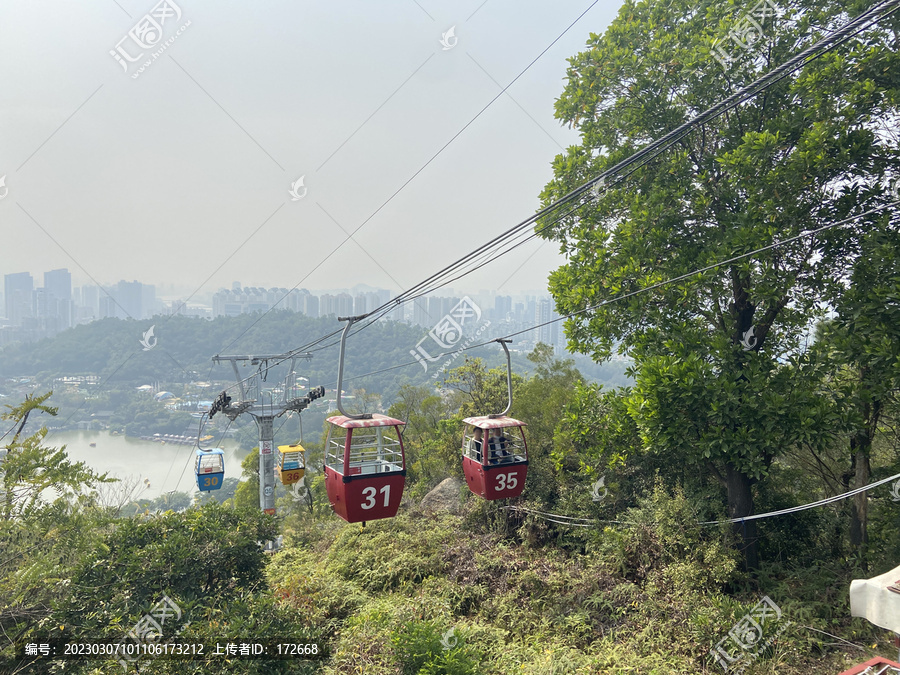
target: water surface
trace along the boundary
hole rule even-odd
[[[144,480],[149,478],[149,486],[141,490],[138,496],[143,499],[154,499],[163,493],[174,489],[191,494],[197,490],[193,470],[193,458],[196,446],[165,444],[127,437],[123,435],[113,435],[106,431],[79,431],[49,432],[45,440],[45,445],[56,447],[65,445],[69,457],[74,461],[82,461],[99,473],[108,472],[112,476],[122,479],[133,477],[145,486]],[[234,442],[227,440],[220,445],[225,452],[225,478],[241,476],[241,462],[248,452],[239,448]]]

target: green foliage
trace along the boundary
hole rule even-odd
[[[646,448],[676,465],[716,478],[728,488],[729,516],[747,515],[753,509],[753,489],[783,452],[836,433],[838,417],[820,391],[818,362],[805,354],[801,343],[815,321],[856,287],[865,296],[871,280],[857,264],[871,249],[864,243],[870,230],[883,230],[885,241],[897,239],[896,226],[884,225],[884,216],[870,214],[846,226],[779,246],[768,245],[885,204],[899,156],[896,136],[876,131],[891,126],[900,100],[894,68],[898,61],[891,27],[868,32],[865,41],[849,41],[693,133],[558,221],[555,213],[540,223],[538,234],[561,244],[567,263],[551,275],[550,286],[560,313],[577,313],[565,323],[570,346],[603,360],[615,349],[635,358],[636,386],[627,406]],[[854,11],[839,2],[786,4],[765,25],[765,50],[740,50],[727,36],[743,13],[729,3],[627,2],[603,35],[591,35],[585,50],[571,58],[566,86],[556,105],[558,119],[577,128],[583,141],[555,159],[555,177],[542,193],[546,205],[726,97],[847,20]],[[735,48],[725,67],[712,58],[716,41]],[[871,295],[872,308],[893,303],[889,283]],[[748,563],[755,564],[754,523],[748,523]],[[697,274],[692,271],[730,259],[734,261]],[[756,249],[752,258],[733,259]]]
[[[470,359],[466,357],[464,365],[449,371],[444,380],[444,384],[462,395],[462,402],[459,409],[460,418],[498,413],[506,408],[508,399],[507,372],[506,367],[487,370],[481,358]],[[517,399],[517,392],[523,381],[521,376],[512,373],[513,401]]]
[[[407,423],[403,430],[403,437],[407,465],[408,499],[419,500],[429,490],[446,477],[459,474],[459,456],[462,431],[454,400],[439,396],[426,387],[406,385],[399,390],[396,401],[386,413]]]
[[[434,545],[441,535],[450,536],[449,525],[442,521],[432,522],[428,528],[420,528],[418,523],[394,520],[369,523],[365,528],[350,526],[342,529],[328,555],[329,568],[344,578],[353,581],[369,592],[381,591],[414,585],[429,576],[440,572],[444,565],[439,551]]]
[[[186,509],[191,506],[192,502],[191,496],[185,492],[175,492],[171,494],[163,494],[153,499],[140,499],[125,506],[119,512],[121,516],[125,517],[169,511],[180,511]]]
[[[391,641],[402,675],[473,675],[478,672],[475,656],[466,646],[464,634],[457,633],[454,628],[443,632],[436,622],[414,620],[403,623],[391,636]]]
[[[678,351],[672,356],[655,356],[643,361],[634,392],[629,402],[629,413],[638,423],[643,442],[655,452],[663,452],[698,465],[731,466],[756,481],[766,474],[773,459],[786,447],[813,439],[823,433],[823,422],[830,413],[828,403],[816,395],[817,380],[806,356],[787,359],[783,365],[756,359],[739,371],[723,372],[693,353]]]
[[[46,507],[41,498],[46,489],[56,492],[56,499],[66,503],[85,493],[100,483],[108,483],[114,480],[91,470],[84,462],[70,462],[64,448],[48,448],[42,444],[47,432],[45,428],[22,440],[16,440],[7,447],[7,453],[2,462],[3,471],[0,480],[0,519],[5,520],[28,518]]]
[[[622,519],[629,525],[620,529],[606,528],[596,544],[598,548],[625,578],[638,583],[651,582],[665,585],[677,592],[691,592],[724,588],[736,582],[737,556],[731,545],[728,528],[703,527],[698,524],[696,514],[701,509],[678,489],[672,495],[660,480],[648,496],[639,500],[639,505],[625,512]]]
[[[187,411],[173,410],[143,392],[121,391],[116,397],[114,410],[109,422],[112,429],[133,437],[149,436],[157,433],[162,434],[196,436],[197,422]]]
[[[295,546],[290,542],[284,551],[278,553],[267,567],[266,575],[276,597],[282,606],[290,610],[298,623],[308,627],[321,629],[324,633],[332,633],[338,630],[340,625],[368,601],[369,597],[355,580],[343,577],[322,563],[319,553]]]
[[[173,383],[190,383],[197,373],[209,373],[209,358],[238,334],[242,338],[232,346],[233,352],[282,353],[331,332],[335,326],[334,317],[310,318],[295,312],[276,310],[268,313],[261,321],[258,314],[222,317],[207,321],[177,315],[137,321],[108,318],[75,327],[49,339],[34,343],[10,345],[1,349],[0,376],[45,374],[98,374],[111,386],[136,386],[157,380]],[[421,328],[393,322],[376,322],[357,338],[347,343],[346,372],[360,374],[378,370],[409,360],[408,351],[421,337]],[[358,386],[380,394],[391,401],[400,387],[408,383],[424,383],[428,376],[419,369],[390,371],[354,382]],[[308,377],[312,386],[336,381],[338,346],[333,345],[316,354],[316,359],[303,367],[303,376]],[[139,349],[140,336],[154,324],[160,348],[144,352]],[[212,376],[231,378],[231,372],[219,367]]]
[[[5,405],[9,412],[0,415],[0,419],[13,422],[15,433],[6,448],[4,456],[0,460],[0,521],[25,520],[39,516],[47,507],[44,492],[51,489],[56,493],[57,497],[51,508],[64,507],[78,499],[90,502],[90,491],[100,484],[114,481],[105,474],[97,474],[83,462],[70,462],[64,448],[52,448],[42,445],[47,432],[45,427],[34,434],[23,439],[21,435],[31,414],[37,411],[53,416],[57,415],[57,409],[43,404],[53,393],[49,392],[41,396],[27,396],[24,402],[18,406]]]
[[[170,512],[146,518],[121,519],[90,556],[86,557],[73,574],[71,594],[58,616],[59,621],[84,634],[106,635],[112,626],[126,624],[128,618],[149,608],[164,594],[181,603],[223,602],[246,591],[265,588],[262,572],[264,557],[258,542],[273,539],[277,533],[272,519],[256,511],[232,510],[213,503],[179,513]]]
[[[242,471],[242,479],[236,488],[234,496],[234,503],[237,508],[246,509],[258,508],[259,502],[259,447],[254,447],[241,463]]]

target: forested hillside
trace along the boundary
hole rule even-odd
[[[52,384],[52,379],[66,375],[97,375],[111,386],[138,386],[147,382],[186,383],[198,380],[233,380],[233,374],[227,364],[214,366],[210,357],[219,354],[282,354],[312,342],[342,327],[333,317],[314,319],[290,311],[275,311],[270,313],[224,317],[209,321],[178,316],[162,317],[141,321],[106,319],[79,326],[37,343],[11,345],[0,350],[0,377],[36,376],[41,384]],[[427,331],[421,327],[392,322],[376,322],[348,342],[346,361],[347,378],[354,377],[353,386],[381,393],[389,401],[403,383],[422,384],[434,380],[434,365],[428,373],[409,354]],[[333,386],[337,378],[338,337],[313,345],[313,360],[300,362],[300,372],[316,385]],[[628,383],[623,362],[595,364],[581,356],[587,374],[591,379],[609,386],[618,386]],[[503,362],[502,351],[495,347],[478,349],[475,354],[494,366]],[[142,336],[152,325],[157,342],[153,349],[144,352],[140,343]],[[524,354],[513,353],[516,372],[528,372],[530,365]],[[393,369],[368,377],[359,376],[389,368]],[[392,368],[402,364],[412,364],[402,368]]]

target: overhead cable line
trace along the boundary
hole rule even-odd
[[[889,208],[900,205],[900,201],[895,201],[869,210],[863,213],[812,230],[808,230],[786,239],[777,241],[765,246],[666,280],[605,300],[548,321],[502,336],[503,339],[508,339],[599,308],[622,300],[666,286],[758,254],[763,252],[821,232],[826,230],[845,225],[858,219],[884,211]],[[491,344],[499,338],[494,338],[461,349],[437,354],[434,359],[457,355],[464,352]],[[418,365],[420,361],[412,361],[345,379],[347,381],[370,376],[391,370],[412,365]]]
[[[698,526],[709,526],[727,524],[733,524],[791,514],[834,503],[900,479],[900,473],[892,476],[838,495],[803,505],[766,513],[722,520],[698,522]],[[640,524],[628,521],[590,519],[554,514],[518,506],[505,506],[501,508],[533,515],[558,524],[582,527],[590,527],[599,523],[610,523],[636,526]]]
[[[496,237],[379,307],[369,312],[367,316],[383,310],[393,308],[412,297],[418,297],[427,286],[453,273],[456,269],[505,242],[562,206],[582,196],[589,196],[589,201],[597,197],[595,188],[609,188],[612,178],[619,182],[682,139],[695,127],[705,124],[772,86],[792,72],[804,66],[900,8],[900,0],[886,0],[866,11],[840,28],[728,97],[680,125],[662,137],[601,173]],[[632,169],[626,174],[622,173],[627,169]]]
[[[554,211],[576,199],[586,196],[590,202],[611,186],[610,180],[620,182],[683,138],[695,127],[705,124],[760,93],[795,71],[900,9],[900,0],[884,0],[863,13],[782,64],[723,100],[685,122],[655,141],[586,182],[524,220],[387,302],[367,313],[362,317],[382,316],[399,305],[419,296],[428,285],[443,280],[462,266],[488,251],[500,246]],[[564,317],[505,336],[511,337],[601,306],[604,302]],[[341,333],[340,329],[289,352],[308,351],[310,344],[319,344]],[[727,263],[726,261],[660,284],[633,292],[633,295]],[[377,319],[365,322],[354,334],[374,323]],[[454,277],[455,281],[481,266],[471,266],[470,271]],[[777,243],[758,250],[760,252],[781,244]],[[541,227],[541,231],[559,220]],[[563,217],[580,207],[580,203]],[[733,261],[750,254],[730,259]]]
[[[893,481],[900,479],[900,474],[895,475],[881,480],[841,494],[811,503],[767,513],[717,521],[699,522],[700,525],[732,524],[789,514],[827,505],[859,494]]]
[[[389,196],[386,200],[349,234],[347,238],[336,247],[298,282],[291,290],[298,288],[300,284],[336,253],[348,241],[380,212],[460,136],[489,108],[499,99],[539,60],[583,18],[600,0],[595,0],[574,20],[480,110],[461,128],[447,141],[417,170]],[[285,295],[269,309],[264,312],[239,335],[221,351],[229,348],[284,299]]]
[[[786,76],[839,45],[900,8],[900,0],[885,0],[871,8],[832,33],[718,103],[685,122],[655,141],[586,182],[470,253],[373,311],[395,304],[425,285],[471,259],[486,248],[494,246],[520,230],[530,226],[559,207],[598,188],[605,187],[608,181],[635,164],[645,164],[679,141],[695,127],[700,126],[718,117],[775,84]]]
[[[758,254],[831,229],[842,226],[859,219],[882,212],[890,208],[900,205],[900,199],[830,224],[802,232],[786,239],[777,241],[762,247],[686,273],[594,304],[559,317],[501,336],[504,340],[598,309],[602,307],[643,293],[652,291]],[[420,364],[420,361],[410,361],[348,378],[344,381],[352,381],[397,369]],[[483,342],[468,346],[462,349],[438,353],[434,360],[455,355],[491,344],[498,338],[494,338]],[[311,350],[315,352],[333,346],[336,342]],[[350,335],[362,330],[380,317],[378,316]],[[381,313],[388,313],[390,307]]]

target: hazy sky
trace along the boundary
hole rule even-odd
[[[0,94],[0,176],[6,176],[0,202],[0,273],[30,271],[41,285],[43,271],[67,266],[75,284],[134,280],[207,292],[232,283],[322,289],[366,284],[396,290],[407,288],[534,212],[555,155],[579,139],[553,119],[553,103],[562,91],[567,58],[582,49],[590,32],[602,32],[618,10],[619,1],[559,0],[552,2],[400,0],[385,2],[264,1],[242,2],[117,0],[17,2],[1,0],[0,61],[4,64]],[[562,262],[553,244],[534,242],[454,287],[463,290],[491,289],[509,293],[545,287],[547,273]],[[503,95],[426,167],[428,161],[587,8],[587,13]]]

